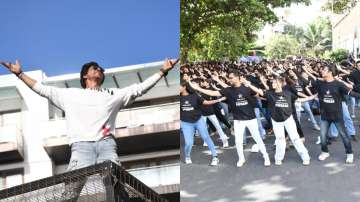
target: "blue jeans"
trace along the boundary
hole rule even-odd
[[[266,134],[266,132],[263,126],[261,119],[260,110],[259,108],[255,108],[255,113],[258,124],[258,127],[260,134],[263,140],[265,138]]]
[[[201,117],[199,120],[194,123],[187,122],[181,121],[181,129],[184,137],[185,143],[184,151],[185,157],[186,158],[190,158],[191,154],[191,150],[193,145],[194,140],[194,136],[195,130],[199,130],[198,131],[201,137],[207,144],[211,152],[213,157],[217,156],[217,152],[216,152],[214,144],[208,133],[207,126],[205,121],[206,120]]]
[[[120,166],[120,161],[117,152],[117,146],[116,141],[111,137],[107,137],[109,138],[98,140],[100,141],[92,142],[87,141],[85,142],[76,142],[71,145],[71,157],[67,171],[69,171],[89,166],[101,163],[107,160],[112,161]]]
[[[356,98],[348,95],[347,94],[346,99],[349,106],[350,106],[352,116],[353,115],[355,115],[355,108],[356,102]]]
[[[321,120],[320,123],[320,128],[321,148],[322,152],[328,152],[327,138],[326,134],[327,135],[329,128],[330,124],[332,124],[333,123],[339,132],[340,136],[341,137],[347,154],[352,154],[352,149],[351,142],[347,134],[346,133],[344,123],[341,121],[336,121],[338,122],[332,121]]]
[[[349,136],[354,136],[356,133],[354,125],[351,117],[350,116],[350,112],[349,114],[348,108],[345,102],[343,101],[342,103],[343,119],[346,131]],[[338,132],[334,124],[331,124],[330,131],[330,133],[332,137],[336,137],[338,136]]]
[[[309,101],[305,102],[303,104],[304,109],[307,113],[308,114],[311,121],[313,125],[318,125],[315,118],[314,117],[313,112],[312,114],[312,110],[310,106]],[[300,122],[300,119],[299,120]]]
[[[115,140],[112,136],[95,142],[93,141],[76,142],[71,145],[71,157],[69,165],[66,171],[70,171],[93,165],[109,160],[119,165],[120,165],[119,158],[117,154],[117,145]],[[87,181],[87,177],[81,175],[80,177],[69,182],[65,180],[65,189],[61,197],[63,201],[76,201],[80,195],[82,189]],[[118,190],[117,194],[126,193],[123,186],[118,186],[117,189]],[[107,183],[105,178],[102,179],[105,186]],[[118,195],[114,196],[118,198]]]

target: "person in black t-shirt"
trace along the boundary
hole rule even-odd
[[[205,120],[202,117],[200,107],[202,104],[209,105],[217,103],[222,101],[223,99],[208,101],[203,99],[195,93],[190,94],[186,88],[186,83],[182,82],[180,86],[180,93],[181,95],[180,100],[180,104],[181,114],[180,112],[181,128],[182,134],[184,135],[185,145],[184,149],[185,159],[185,163],[188,164],[192,163],[190,155],[191,153],[191,149],[193,145],[194,137],[195,130],[198,130],[202,138],[207,144],[212,154],[212,159],[210,165],[214,166],[218,164],[219,161],[217,157],[217,153],[214,144],[209,135],[208,132]]]
[[[227,102],[233,114],[234,120],[234,124],[235,142],[238,155],[239,159],[237,163],[237,167],[242,167],[245,162],[245,158],[243,150],[243,137],[246,127],[248,128],[259,149],[263,156],[265,166],[270,166],[270,160],[264,144],[258,129],[258,125],[254,109],[255,105],[254,92],[250,88],[246,87],[241,83],[240,79],[240,75],[236,72],[232,72],[228,75],[232,85],[231,87],[224,83],[220,80],[215,77],[212,77],[225,88],[219,91],[215,91],[203,89],[196,85],[190,82],[191,87],[196,90],[202,93],[206,94],[210,96],[222,96],[226,97]]]
[[[322,152],[318,158],[321,161],[327,159],[330,155],[328,150],[327,139],[326,135],[328,132],[330,124],[334,123],[343,141],[346,152],[346,163],[353,163],[353,153],[350,139],[346,132],[343,119],[342,106],[342,96],[346,95],[350,95],[356,97],[360,97],[360,94],[354,92],[347,88],[344,84],[339,81],[335,80],[334,77],[336,71],[336,67],[331,65],[321,67],[321,72],[322,80],[318,79],[309,72],[308,70],[304,69],[310,76],[314,78],[312,85],[318,93],[320,104],[320,112],[321,116],[320,127],[321,150]]]
[[[220,125],[219,121],[216,116],[215,113],[214,106],[212,105],[201,105],[201,110],[202,114],[205,119],[210,121],[216,129],[217,133],[218,133],[223,144],[223,148],[229,147],[228,140],[229,139],[225,134],[223,130]],[[200,96],[206,100],[212,100],[212,98],[214,97],[204,94]],[[207,81],[203,81],[202,83],[201,81],[201,86],[208,89],[209,87],[209,85]]]
[[[307,150],[304,145],[302,140],[300,138],[296,128],[296,124],[293,117],[293,109],[292,105],[294,100],[298,99],[299,101],[304,102],[315,98],[316,95],[311,96],[306,98],[299,98],[296,94],[292,92],[287,90],[283,90],[283,86],[281,78],[276,78],[271,81],[272,88],[273,90],[267,90],[264,94],[263,90],[257,88],[247,81],[244,81],[245,85],[261,96],[264,96],[268,102],[268,107],[270,111],[272,122],[273,128],[276,138],[275,143],[276,145],[275,162],[276,165],[281,165],[284,158],[286,147],[285,133],[284,128],[285,128],[295,148],[299,154],[302,159],[304,165],[310,165],[310,157]]]

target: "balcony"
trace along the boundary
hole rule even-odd
[[[147,159],[172,158],[178,158],[179,154],[179,130],[180,126],[179,117],[179,103],[178,102],[146,107],[141,107],[122,110],[117,114],[116,129],[115,135],[118,140],[119,151],[118,152],[121,157],[122,162],[126,167],[126,162],[142,161]],[[70,153],[69,140],[66,134],[66,124],[64,119],[62,120],[54,120],[43,123],[42,129],[44,140],[44,147],[50,157],[54,160],[55,164],[64,164],[68,162],[70,158]]]
[[[9,163],[18,161],[22,161],[24,159],[23,138],[22,132],[19,129],[16,125],[8,125],[0,127],[0,164],[3,163]]]
[[[178,164],[173,164],[169,165],[161,166],[146,167],[148,168],[131,169],[127,170],[127,171],[145,184],[150,187],[158,193],[160,194],[164,194],[175,193],[180,192],[179,183],[180,185],[180,165]]]

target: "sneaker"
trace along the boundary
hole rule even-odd
[[[356,118],[356,115],[354,114],[350,116],[352,117],[350,118]]]
[[[229,144],[227,139],[221,141],[223,141],[223,148],[225,148],[229,147]]]
[[[303,137],[301,138],[300,139],[304,144],[305,142],[305,137]]]
[[[316,124],[317,125],[313,125],[313,129],[319,131],[320,131],[320,127]]]
[[[316,144],[320,144],[321,142],[320,136],[318,136],[316,143]]]
[[[282,160],[275,160],[275,165],[279,166],[282,165]]]
[[[218,157],[213,157],[210,163],[210,166],[217,166],[219,162],[219,161]]]
[[[259,148],[257,144],[254,144],[251,148],[251,152],[254,153],[255,153],[259,152]]]
[[[327,152],[323,152],[319,155],[318,159],[321,161],[323,161],[329,157],[331,155]]]
[[[311,165],[310,164],[310,160],[308,158],[307,160],[303,160],[302,164],[305,166]]]
[[[192,162],[191,158],[186,158],[185,160],[185,164],[192,164]]]
[[[353,155],[354,154],[348,154],[346,155],[346,159],[345,163],[348,164],[352,164],[354,160]]]
[[[245,161],[246,160],[240,160],[238,161],[236,166],[238,167],[242,167],[244,165]]]
[[[207,147],[208,146],[206,142],[204,142],[203,145],[205,147]]]
[[[267,167],[271,165],[271,161],[270,161],[269,157],[265,157],[264,160],[264,166]]]

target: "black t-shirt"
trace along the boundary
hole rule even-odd
[[[292,98],[291,102],[291,106],[293,114],[296,114],[296,110],[295,103],[297,98],[298,98],[297,94],[298,92],[295,86],[286,85],[283,89],[284,91],[288,91],[293,94],[296,95],[291,97]]]
[[[297,95],[288,90],[285,90],[281,92],[276,92],[272,90],[265,92],[265,96],[268,102],[268,107],[270,111],[271,117],[274,121],[278,122],[282,122],[286,120],[291,116],[293,111],[292,106],[293,101],[297,99]]]
[[[209,116],[214,114],[214,105],[200,105],[201,111],[203,116]],[[212,97],[204,94],[205,95],[201,95],[202,98],[206,100],[213,100]]]
[[[254,106],[256,105],[254,97],[255,93],[248,87],[242,85],[239,87],[231,87],[225,88],[220,91],[221,95],[226,97],[227,98],[227,102],[233,114],[234,118],[234,120],[250,120],[256,118],[254,110]]]
[[[194,123],[199,120],[200,117],[201,119],[201,113],[200,106],[203,104],[204,100],[199,96],[195,93],[184,96],[180,96],[180,107],[181,111],[180,116],[180,120],[186,122]]]
[[[360,93],[360,72],[359,70],[355,70],[349,75],[349,79],[354,83],[354,87],[353,91]]]
[[[336,80],[329,82],[317,80],[316,81],[312,83],[318,94],[319,99],[320,103],[320,110],[321,118],[322,120],[333,121],[341,121],[343,120],[342,109],[342,98],[343,96],[348,94],[349,93],[349,89],[342,83]]]

